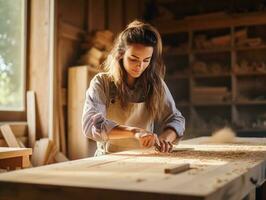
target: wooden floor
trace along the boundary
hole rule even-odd
[[[265,181],[266,171],[266,139],[244,138],[238,138],[234,144],[209,144],[206,142],[207,138],[203,137],[182,142],[178,147],[193,147],[194,150],[176,152],[174,153],[159,153],[153,150],[135,150],[98,157],[79,160],[47,166],[6,173],[0,175],[0,198],[7,199],[56,199],[60,196],[65,199],[125,199],[205,199],[221,200],[228,199],[242,199]],[[163,169],[176,166],[183,163],[190,163],[191,169],[178,174],[165,174]]]

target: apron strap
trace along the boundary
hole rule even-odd
[[[109,87],[109,98],[110,96],[109,100],[110,98],[109,105],[110,103],[114,104],[115,102],[117,90],[114,82],[112,81],[111,80]]]

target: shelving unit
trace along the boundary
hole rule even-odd
[[[162,35],[164,49],[163,53],[166,66],[166,82],[173,95],[178,109],[185,115],[187,123],[187,137],[192,137],[202,135],[209,135],[216,129],[226,126],[234,128],[239,135],[250,136],[258,136],[257,132],[266,134],[266,13],[253,13],[244,15],[235,15],[231,16],[226,14],[218,19],[199,19],[176,21],[167,21],[158,23],[157,27]]]

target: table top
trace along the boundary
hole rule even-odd
[[[13,157],[28,156],[32,154],[32,149],[30,148],[20,148],[4,147],[0,147],[0,159],[13,158]]]
[[[247,195],[250,191],[264,182],[266,177],[266,138],[237,138],[234,143],[224,144],[214,144],[208,143],[208,137],[202,137],[183,141],[176,147],[193,147],[194,150],[183,151],[171,153],[161,153],[157,152],[153,149],[141,150],[133,150],[97,157],[83,159],[29,169],[22,170],[0,174],[0,185],[8,183],[13,185],[24,183],[42,185],[46,185],[50,187],[57,186],[69,188],[79,188],[88,189],[92,195],[94,191],[105,190],[106,193],[113,191],[129,192],[138,195],[142,193],[156,195],[161,198],[169,196],[182,199],[239,199]],[[183,163],[190,163],[192,169],[176,174],[165,174],[163,169],[176,166]]]

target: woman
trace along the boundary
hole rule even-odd
[[[174,101],[163,79],[165,67],[162,61],[162,43],[161,38],[157,30],[150,25],[137,21],[132,21],[125,30],[120,33],[111,52],[104,64],[107,72],[98,74],[93,78],[87,91],[82,120],[83,133],[91,139],[97,141],[97,148],[96,155],[101,155],[107,153],[139,148],[148,148],[155,146],[158,151],[165,152],[171,152],[173,144],[177,143],[182,136],[185,128],[185,120],[181,113],[176,109]]]

